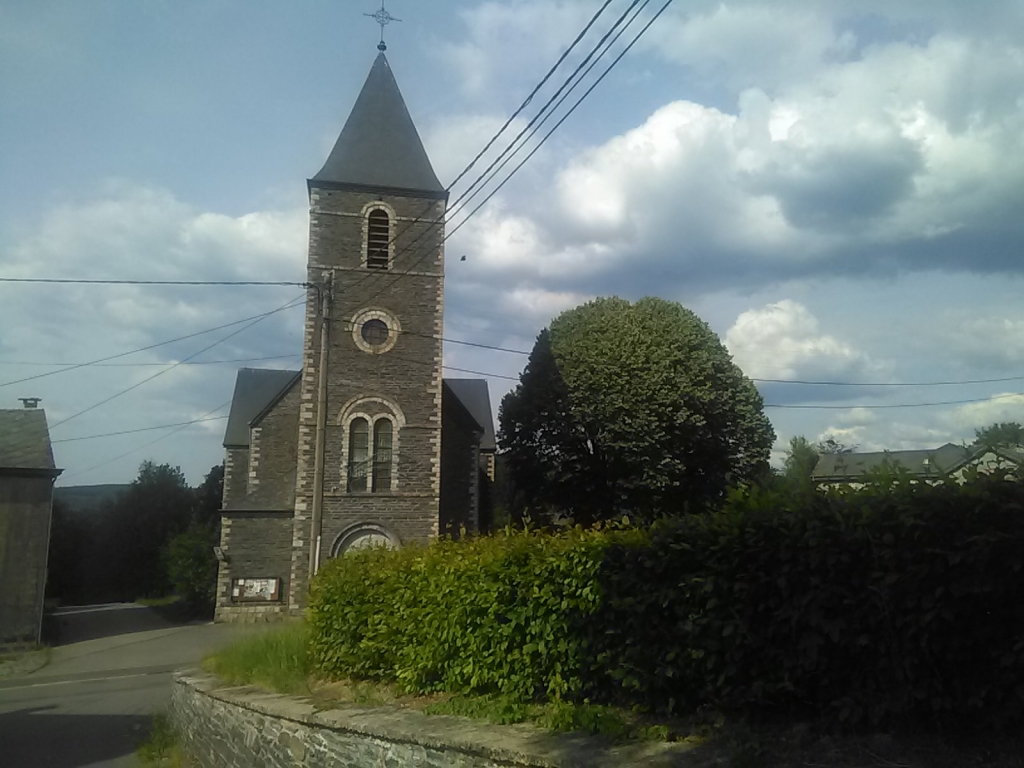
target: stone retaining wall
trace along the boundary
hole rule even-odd
[[[593,738],[569,734],[555,734],[527,725],[497,726],[457,717],[429,715],[396,707],[356,707],[318,711],[309,700],[270,693],[250,687],[225,687],[203,672],[191,671],[176,674],[172,692],[170,716],[187,754],[199,768],[402,768],[406,766],[440,768],[625,768],[681,766],[699,768],[719,764],[710,753],[680,744],[645,744],[613,747]]]

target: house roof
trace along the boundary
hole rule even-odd
[[[42,409],[0,409],[0,469],[50,470],[54,475],[61,473],[55,467],[45,413]]]
[[[250,443],[250,425],[287,391],[301,376],[301,371],[242,368],[238,373],[223,444],[226,447],[247,447]]]
[[[979,455],[978,449],[948,443],[935,449],[834,454],[825,454],[820,457],[811,475],[813,480],[846,480],[855,479],[886,464],[898,466],[917,476],[932,476],[956,471]]]
[[[480,449],[486,451],[496,451],[495,431],[487,380],[480,379],[444,378],[444,382],[483,430],[483,434],[481,438]]]
[[[324,166],[310,181],[310,186],[353,186],[363,188],[401,190],[441,199],[447,196],[432,167],[383,51],[377,57],[344,127]]]

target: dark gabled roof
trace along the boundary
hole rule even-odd
[[[978,449],[948,443],[936,449],[874,452],[864,453],[825,454],[820,457],[812,473],[812,479],[820,481],[829,480],[847,480],[856,479],[887,464],[905,469],[913,475],[921,477],[941,475],[957,471],[980,454]]]
[[[482,379],[444,378],[444,382],[473,418],[480,426],[483,432],[479,449],[486,451],[492,451],[496,450],[495,432],[487,381]]]
[[[250,424],[289,390],[292,385],[302,377],[300,371],[243,368],[238,371],[237,379],[223,445],[227,447],[247,447],[250,443]]]
[[[48,470],[55,476],[60,473],[55,467],[45,414],[42,409],[12,409],[0,411],[0,469]]]
[[[425,194],[429,197],[443,198],[448,195],[433,170],[385,55],[380,53],[374,63],[344,127],[324,166],[310,181],[310,186],[352,186],[361,188],[398,190]]]

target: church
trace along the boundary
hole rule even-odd
[[[307,182],[310,208],[307,296],[302,370],[239,370],[224,439],[226,452],[216,611],[217,621],[260,621],[299,613],[305,606],[310,579],[326,560],[367,545],[397,546],[480,529],[483,485],[493,478],[494,428],[486,380],[442,378],[445,219],[448,193],[435,174],[384,53],[383,44],[335,146],[320,171]]]

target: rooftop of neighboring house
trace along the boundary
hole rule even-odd
[[[29,407],[21,409],[0,409],[0,470],[19,470],[48,471],[54,474],[60,474],[55,466],[45,413],[42,409]]]
[[[958,445],[949,443],[933,449],[830,454],[822,455],[815,466],[811,476],[814,481],[847,481],[859,479],[865,474],[887,466],[898,467],[917,477],[933,477],[954,473],[976,460],[990,453],[994,453],[1006,460],[1019,464],[1024,463],[1024,451],[1010,448],[992,448]]]

